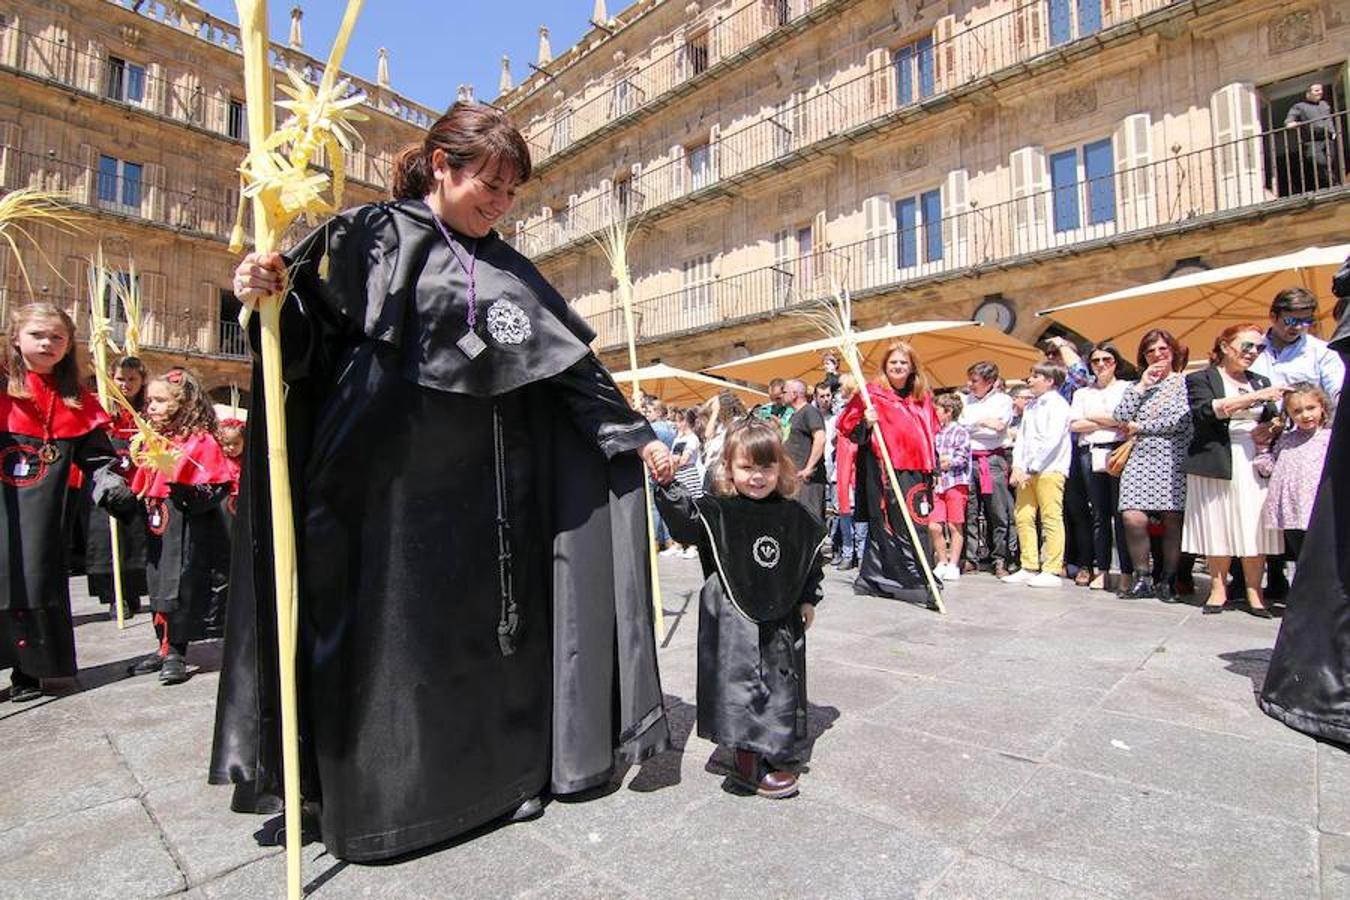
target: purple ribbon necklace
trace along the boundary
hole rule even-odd
[[[461,351],[472,361],[487,348],[486,343],[475,333],[477,297],[476,292],[476,240],[471,242],[467,259],[443,222],[433,213],[433,221],[458,262],[466,274],[468,284],[467,293],[467,313],[466,317],[467,333],[456,342]]]

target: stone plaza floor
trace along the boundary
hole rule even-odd
[[[1202,618],[1196,606],[1133,601],[1073,587],[1036,591],[970,575],[946,591],[948,615],[851,593],[846,575],[829,570],[826,597],[808,639],[814,749],[798,798],[778,802],[738,795],[722,786],[726,755],[692,733],[699,573],[697,561],[661,560],[669,635],[660,655],[663,683],[678,748],[628,772],[585,802],[551,802],[537,822],[489,829],[393,865],[362,866],[333,861],[317,843],[304,848],[307,889],[319,898],[634,897],[1023,897],[1350,898],[1350,757],[1268,720],[1254,703],[1279,624],[1234,611]],[[281,850],[258,843],[267,819],[229,813],[230,789],[205,784],[220,653],[211,643],[191,648],[192,681],[173,688],[125,675],[125,666],[154,644],[147,615],[121,633],[84,594],[82,578],[74,580],[82,691],[25,705],[0,700],[0,898],[276,897],[284,894]]]

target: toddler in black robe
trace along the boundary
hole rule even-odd
[[[791,498],[797,483],[777,429],[763,420],[745,419],[728,432],[713,491],[695,500],[677,483],[660,488],[656,501],[675,541],[696,546],[712,568],[701,591],[698,641],[697,734],[735,751],[735,782],[765,798],[779,799],[798,793],[797,776],[788,769],[807,737],[805,633],[821,598],[823,525]]]

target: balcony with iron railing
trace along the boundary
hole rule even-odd
[[[108,3],[144,18],[192,35],[201,41],[242,57],[242,46],[237,25],[208,13],[196,6],[158,0],[104,0]],[[410,100],[392,91],[344,71],[343,77],[350,80],[355,91],[364,94],[368,108],[399,119],[423,129],[427,128],[439,117],[439,112]],[[274,69],[281,72],[290,64],[316,84],[326,62],[302,51],[272,42],[269,49],[269,55]],[[237,68],[242,74],[242,59]]]
[[[161,227],[194,236],[228,243],[238,209],[238,190],[213,187],[185,191],[164,187],[165,169],[161,166],[140,165],[107,157],[78,162],[56,158],[53,154],[33,154],[0,145],[0,193],[27,187],[59,193],[70,205],[88,212]],[[299,220],[283,234],[279,246],[290,247],[314,226]],[[245,204],[243,210],[244,235],[252,234],[252,204]],[[119,164],[104,170],[103,159]]]
[[[247,338],[237,320],[221,320],[218,315],[189,307],[174,308],[177,304],[168,301],[143,298],[143,320],[140,333],[141,347],[148,350],[242,360],[251,356]],[[76,338],[82,341],[88,340],[90,327],[88,295],[76,296],[0,288],[0,316],[7,320],[9,311],[14,306],[35,301],[51,303],[69,313],[76,325]],[[111,322],[110,333],[114,343],[121,345],[126,333],[125,319]]]
[[[1066,185],[983,207],[972,201],[970,209],[911,227],[893,228],[866,239],[648,298],[639,296],[634,306],[638,340],[650,341],[745,322],[805,307],[831,292],[834,281],[848,288],[856,299],[882,295],[912,286],[1053,257],[1087,252],[1131,240],[1149,239],[1316,204],[1350,202],[1349,170],[1344,145],[1333,142],[1329,162],[1313,164],[1306,130],[1278,129]],[[589,317],[601,350],[615,349],[626,341],[621,308],[613,303]],[[1070,298],[1038,297],[1045,307]]]
[[[53,38],[11,26],[0,29],[0,69],[55,83],[89,97],[154,118],[197,129],[239,144],[241,157],[247,140],[247,116],[242,101],[218,90],[207,94],[201,87],[155,74],[155,63],[148,67],[118,57],[81,51]],[[362,146],[343,156],[346,177],[382,191],[388,187],[390,161],[386,153],[371,154]],[[288,115],[284,109],[278,111],[279,119]],[[308,73],[317,81],[318,73]]]
[[[617,74],[604,82],[601,89],[582,100],[564,103],[522,129],[535,165],[542,171],[555,161],[597,141],[606,134],[664,106],[797,31],[855,4],[858,0],[829,0],[813,3],[808,0],[749,0],[704,26],[690,28],[683,43],[640,64],[616,69]]]
[[[706,174],[691,171],[687,157],[677,157],[643,169],[624,188],[643,198],[642,214],[650,217],[749,182],[760,180],[797,162],[885,128],[896,126],[947,106],[968,93],[984,90],[1020,72],[1058,65],[1078,54],[1094,52],[1106,44],[1135,36],[1148,16],[1156,19],[1171,7],[1180,15],[1193,11],[1197,0],[1140,0],[1090,34],[1053,27],[1043,18],[1028,20],[1028,10],[1043,11],[1046,0],[1036,0],[920,48],[918,55],[907,58],[908,74],[901,74],[894,59],[833,85],[819,84],[796,102],[785,102],[767,116],[724,135],[715,127],[709,141],[710,166]],[[593,190],[561,216],[568,221],[560,228],[558,210],[545,215],[543,206],[520,218],[527,224],[510,237],[515,248],[537,260],[588,237],[569,223],[588,222],[605,228],[612,199]]]

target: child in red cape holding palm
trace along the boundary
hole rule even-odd
[[[162,684],[180,684],[188,679],[186,656],[189,642],[222,636],[229,556],[229,537],[225,506],[230,495],[233,477],[217,436],[218,425],[212,403],[194,374],[176,367],[147,385],[146,414],[154,428],[171,442],[180,455],[169,473],[148,465],[138,468],[131,487],[145,501],[149,534],[147,572],[150,602],[159,648],[131,668],[133,675],[159,671]]]
[[[865,386],[876,413],[867,410],[862,393],[857,393],[841,413],[837,425],[838,436],[857,444],[855,520],[868,522],[868,540],[854,585],[855,593],[932,604],[919,554],[933,558],[926,527],[933,506],[932,484],[936,463],[934,441],[937,429],[937,419],[932,397],[912,346],[897,340],[888,347],[881,361],[881,377]],[[915,546],[888,481],[875,431],[882,433],[919,538],[919,547]]]

